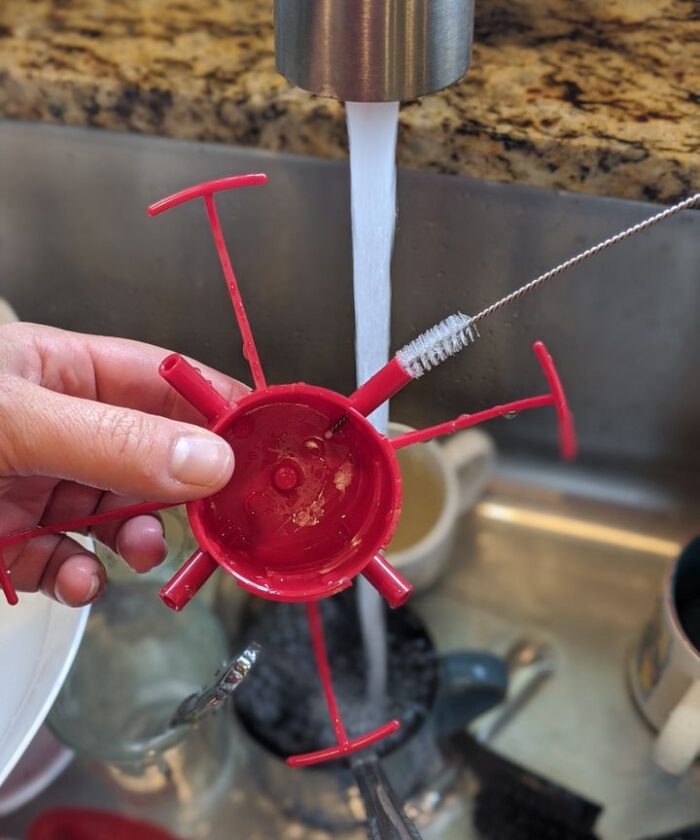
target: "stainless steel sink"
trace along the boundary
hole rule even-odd
[[[605,806],[598,828],[604,840],[632,840],[700,820],[700,766],[683,779],[670,778],[654,768],[649,755],[653,736],[636,712],[626,685],[626,659],[656,601],[663,569],[688,531],[686,524],[661,512],[637,511],[590,497],[591,481],[581,482],[586,495],[574,496],[570,477],[568,491],[557,490],[557,477],[539,467],[537,474],[550,483],[521,482],[522,466],[503,461],[486,497],[465,520],[449,573],[432,592],[413,600],[442,649],[473,647],[503,652],[521,635],[533,635],[551,642],[559,664],[555,675],[498,737],[492,746],[518,762]],[[235,825],[237,840],[267,840],[273,836],[293,840],[324,840],[329,836],[286,820],[266,798],[252,788],[246,768],[246,751],[240,748],[231,788],[219,811],[193,829],[188,836],[224,840]],[[63,777],[39,800],[0,824],[0,829],[15,837],[42,808],[69,803],[123,809],[113,791],[81,761],[76,761]],[[440,805],[424,830],[425,839],[456,840],[471,837],[469,786],[458,786]],[[136,812],[155,819],[157,809]],[[348,840],[365,836],[356,831]]]
[[[591,516],[590,499],[567,497],[536,499],[536,485],[515,485],[506,478],[500,484],[500,492],[489,495],[464,524],[463,539],[453,566],[451,582],[419,605],[444,648],[465,642],[501,651],[524,632],[550,641],[558,659],[556,675],[497,739],[494,747],[519,762],[605,806],[598,828],[602,837],[614,840],[647,836],[700,820],[699,771],[682,780],[671,779],[653,767],[649,759],[653,736],[635,710],[626,683],[626,662],[644,621],[654,609],[665,564],[677,552],[678,544],[662,518],[656,521],[648,512],[636,517],[607,504],[605,515]]]
[[[539,411],[492,427],[503,455],[488,494],[464,524],[449,574],[433,592],[414,600],[443,649],[468,645],[503,652],[518,637],[531,632],[552,642],[560,665],[555,676],[494,744],[499,751],[606,806],[599,828],[608,840],[629,840],[700,820],[700,768],[679,781],[660,774],[649,761],[652,734],[637,715],[626,688],[626,656],[653,607],[664,565],[693,532],[700,450],[700,391],[695,384],[700,342],[697,320],[700,213],[690,213],[592,263],[489,326],[475,347],[408,390],[393,406],[393,418],[418,425],[541,389],[527,343],[541,336],[553,350],[573,404],[582,443],[582,464],[563,468],[556,463],[554,420]],[[245,371],[224,288],[200,207],[183,207],[168,218],[148,220],[143,210],[150,201],[190,183],[234,172],[264,169],[272,176],[268,188],[222,199],[222,219],[271,381],[307,381],[348,391],[353,387],[351,276],[347,174],[343,164],[90,131],[0,122],[0,288],[24,318],[80,330],[124,335],[176,348],[241,377]],[[398,344],[454,309],[474,309],[579,249],[653,211],[644,205],[417,173],[402,173],[395,273],[394,335]],[[242,755],[225,805],[191,836],[241,839],[324,837],[286,821],[250,787]],[[0,830],[16,837],[42,808],[61,803],[118,807],[114,793],[78,760],[41,799],[0,824]],[[469,838],[469,800],[461,789],[442,804],[425,838]]]
[[[140,339],[182,351],[236,375],[248,375],[202,206],[189,205],[152,220],[144,214],[147,204],[184,186],[232,173],[266,170],[270,184],[219,199],[222,222],[270,382],[306,381],[348,392],[354,385],[353,328],[348,171],[344,163],[82,129],[0,122],[0,288],[24,319]],[[395,414],[415,426],[538,391],[542,375],[527,347],[538,337],[546,341],[555,357],[576,416],[584,461],[644,462],[644,468],[700,466],[700,389],[695,387],[700,345],[697,315],[700,298],[700,211],[690,211],[596,258],[480,326],[482,337],[470,350],[405,391],[395,401]],[[417,172],[399,173],[399,210],[393,273],[393,339],[397,347],[456,309],[472,313],[567,257],[656,211],[651,205]],[[502,445],[554,457],[555,426],[532,414],[490,427]]]

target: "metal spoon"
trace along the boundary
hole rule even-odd
[[[553,650],[549,644],[525,638],[514,643],[505,656],[505,660],[511,680],[520,671],[524,669],[530,670],[521,685],[510,695],[476,731],[475,736],[480,743],[486,743],[493,739],[532,698],[542,686],[556,671],[556,661]]]
[[[197,722],[200,718],[214,710],[234,693],[248,675],[253,667],[260,651],[260,646],[253,642],[240,654],[218,671],[211,684],[187,697],[180,705],[175,712],[170,723],[171,728]]]

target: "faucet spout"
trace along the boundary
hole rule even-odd
[[[315,94],[347,101],[380,102],[408,100],[429,94],[454,83],[466,73],[470,62],[473,28],[474,0],[275,0],[275,41],[277,68],[294,85]]]

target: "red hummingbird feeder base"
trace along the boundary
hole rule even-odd
[[[532,346],[548,385],[547,392],[389,439],[375,430],[365,415],[411,379],[391,368],[349,397],[308,384],[267,385],[225,242],[214,199],[216,192],[267,183],[266,175],[255,174],[222,178],[186,189],[148,207],[151,217],[196,198],[202,198],[243,341],[243,351],[251,370],[255,390],[234,403],[227,402],[193,365],[176,353],[164,359],[159,374],[204,416],[208,428],[228,441],[236,453],[236,469],[228,485],[216,494],[187,504],[188,518],[199,547],[160,592],[166,606],[180,611],[219,567],[234,576],[240,586],[254,595],[283,602],[306,602],[313,649],[337,743],[325,749],[288,758],[290,766],[303,766],[340,758],[371,745],[397,730],[401,724],[395,719],[355,739],[348,738],[335,697],[317,601],[346,589],[359,574],[364,576],[394,608],[406,602],[412,588],[381,554],[393,535],[401,510],[401,477],[395,450],[526,409],[553,406],[557,411],[562,455],[573,458],[576,446],[571,414],[554,363],[541,341]],[[149,502],[0,537],[0,585],[9,604],[17,604],[17,595],[1,554],[7,547],[42,535],[84,530],[102,522],[120,520],[174,506]]]

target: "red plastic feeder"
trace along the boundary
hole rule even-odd
[[[209,427],[230,442],[236,453],[236,469],[230,482],[219,494],[187,504],[189,519],[200,548],[161,593],[169,607],[182,609],[203,579],[220,564],[246,590],[261,597],[288,602],[316,600],[341,592],[362,572],[393,607],[403,603],[411,590],[378,553],[391,539],[400,512],[401,484],[399,468],[391,443],[351,407],[349,399],[334,392],[304,384],[272,386],[253,393],[211,415],[200,400],[205,381],[191,385],[200,374],[180,356],[170,356],[161,365],[162,376],[211,421]],[[349,419],[336,434],[326,435],[333,421],[344,413]]]
[[[301,766],[339,758],[363,748],[394,732],[401,725],[395,719],[355,739],[348,738],[334,694],[317,600],[341,592],[360,574],[370,581],[393,608],[403,604],[411,592],[411,587],[387,562],[380,552],[392,537],[401,509],[401,476],[394,450],[518,411],[554,405],[558,415],[562,456],[574,457],[576,446],[572,417],[553,362],[542,342],[532,345],[550,389],[547,393],[501,405],[389,440],[374,429],[365,416],[420,374],[399,354],[350,397],[307,384],[267,385],[222,232],[214,200],[217,191],[266,183],[266,175],[255,174],[225,178],[192,187],[157,202],[147,210],[152,216],[195,198],[203,199],[243,341],[243,350],[251,370],[255,391],[229,404],[193,366],[177,353],[164,359],[159,373],[205,417],[207,427],[229,441],[235,451],[236,467],[230,482],[218,494],[187,504],[188,519],[200,547],[163,588],[160,595],[169,608],[181,610],[219,566],[252,594],[277,601],[306,602],[314,653],[337,742],[333,747],[287,759],[290,765]],[[173,506],[152,501],[0,537],[0,584],[10,605],[18,599],[1,550],[37,536],[84,529],[106,521],[115,521]],[[437,363],[430,357],[426,369]]]

